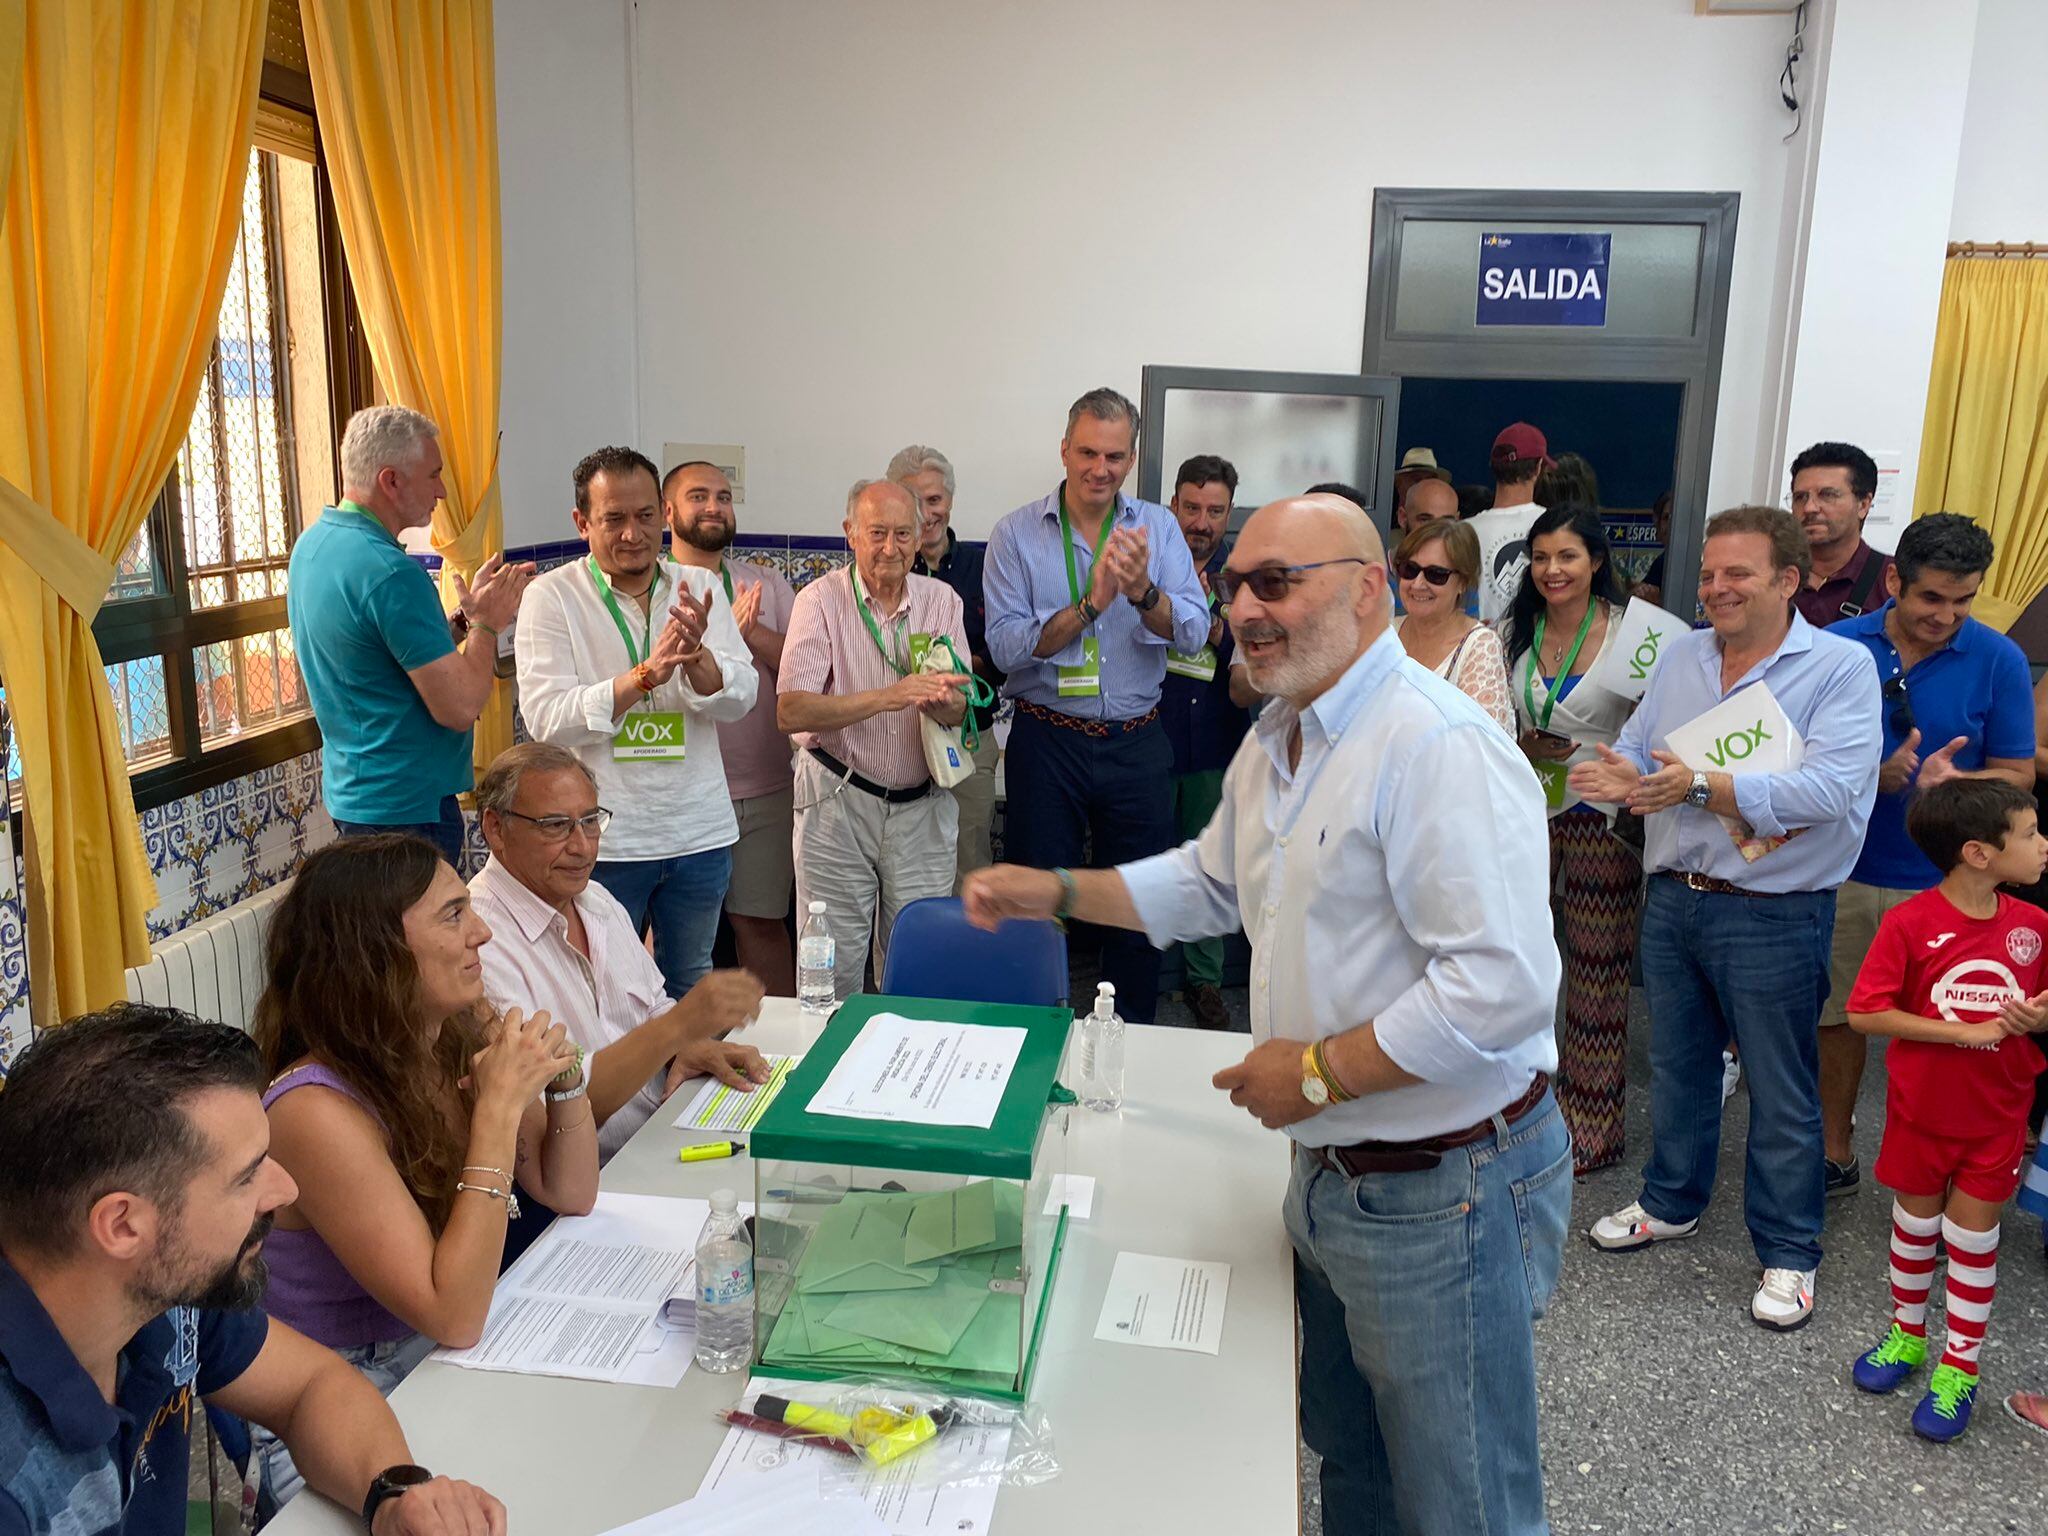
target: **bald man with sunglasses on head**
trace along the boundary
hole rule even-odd
[[[1409,659],[1390,629],[1385,549],[1365,513],[1338,497],[1310,496],[1265,506],[1246,524],[1217,582],[1251,680],[1270,701],[1228,768],[1221,805],[1200,837],[1171,852],[1102,871],[995,867],[969,876],[963,894],[971,920],[1068,917],[1142,931],[1157,945],[1244,928],[1252,941],[1251,1053],[1214,1077],[1219,1092],[1292,1140],[1292,1175],[1283,1214],[1297,1256],[1303,1437],[1321,1455],[1324,1529],[1334,1536],[1396,1528],[1421,1536],[1544,1531],[1532,1322],[1556,1283],[1572,1185],[1569,1141],[1548,1082],[1556,1062],[1552,1015],[1561,969],[1548,911],[1549,854],[1542,794],[1512,741],[1474,701]]]

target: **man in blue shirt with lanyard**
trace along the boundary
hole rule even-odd
[[[1171,505],[1208,600],[1212,621],[1205,646],[1193,654],[1169,651],[1159,710],[1174,753],[1173,793],[1178,834],[1184,842],[1201,836],[1221,802],[1224,774],[1251,724],[1246,705],[1258,697],[1243,666],[1235,662],[1233,639],[1226,624],[1216,578],[1228,553],[1224,540],[1239,478],[1233,465],[1216,455],[1199,455],[1186,460],[1176,473]],[[1231,1021],[1221,993],[1224,940],[1211,936],[1181,942],[1184,1000],[1201,1028],[1227,1030]]]
[[[1005,852],[1011,861],[1041,868],[1077,866],[1087,845],[1097,866],[1108,867],[1163,851],[1174,843],[1171,746],[1157,715],[1168,650],[1197,654],[1207,641],[1212,616],[1185,542],[1169,510],[1119,494],[1134,462],[1139,419],[1135,405],[1116,391],[1100,387],[1073,403],[1060,447],[1065,477],[1056,491],[1003,517],[988,543],[985,576],[989,655],[1008,678],[1004,691],[1018,706],[1006,754]],[[1141,934],[1120,930],[1103,935],[1102,976],[1116,987],[1121,1014],[1136,1022],[1151,1022],[1156,1006],[1160,958]]]
[[[1569,787],[1583,798],[1645,818],[1647,885],[1639,950],[1655,1029],[1651,1046],[1653,1146],[1638,1199],[1594,1223],[1588,1237],[1603,1250],[1618,1251],[1694,1235],[1716,1182],[1722,1113],[1722,1048],[1731,1029],[1751,1088],[1743,1212],[1763,1271],[1750,1314],[1763,1327],[1783,1331],[1802,1327],[1812,1315],[1824,1208],[1817,1024],[1826,996],[1836,893],[1861,849],[1879,774],[1878,680],[1867,650],[1810,626],[1793,605],[1809,571],[1810,551],[1798,523],[1783,509],[1749,506],[1718,513],[1706,525],[1698,592],[1710,626],[1669,640],[1646,693],[1615,744],[1570,770]],[[1780,771],[1729,772],[1764,733],[1763,704],[1740,754],[1723,750],[1738,732],[1725,733],[1697,762],[1684,761],[1670,748],[1669,733],[1761,684],[1804,746],[1799,762]]]
[[[489,558],[472,586],[455,577],[461,608],[453,622],[445,618],[431,577],[399,542],[402,530],[425,526],[442,494],[442,458],[433,421],[401,406],[377,406],[355,414],[339,448],[344,496],[298,538],[290,559],[287,611],[297,659],[323,740],[323,800],[341,835],[406,831],[429,838],[453,866],[459,864],[465,826],[456,796],[472,787],[472,728],[492,695],[500,633],[512,624],[535,567]]]
[[[1906,807],[1916,793],[1952,777],[2000,778],[2030,792],[2034,785],[2035,731],[2030,668],[2016,643],[1969,615],[1996,550],[1989,534],[1964,515],[1943,512],[1909,523],[1883,576],[1883,607],[1832,625],[1829,631],[1867,647],[1876,663],[1882,689],[1883,761],[1865,842],[1849,879],[1838,892],[1829,1001],[1820,1021],[1820,1078],[1828,1194],[1852,1194],[1861,1182],[1853,1144],[1854,1112],[1866,1057],[1866,1037],[1848,1026],[1845,1005],[1884,912],[1940,882],[1941,873],[1905,832]]]

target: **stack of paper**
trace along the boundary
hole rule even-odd
[[[481,1341],[467,1350],[438,1350],[436,1358],[463,1367],[673,1387],[690,1367],[693,1335],[664,1321],[664,1304],[686,1285],[696,1241],[710,1210],[707,1201],[601,1192],[589,1216],[558,1219],[498,1283]]]
[[[1013,1182],[982,1180],[936,1194],[852,1192],[820,1221],[795,1269],[794,1285],[764,1351],[764,1364],[789,1368],[844,1370],[877,1366],[904,1368],[917,1375],[980,1373],[1004,1382],[1014,1378],[1019,1363],[1023,1296],[1023,1191]]]
[[[767,1055],[768,1079],[749,1090],[737,1089],[715,1078],[707,1079],[673,1124],[686,1131],[716,1133],[719,1137],[744,1139],[772,1103],[798,1059],[793,1056]]]

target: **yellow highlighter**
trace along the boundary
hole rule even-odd
[[[745,1150],[745,1144],[738,1141],[717,1142],[685,1146],[678,1151],[678,1162],[688,1163],[720,1159],[736,1155]]]
[[[760,1417],[772,1419],[828,1437],[849,1441],[873,1466],[886,1465],[936,1437],[956,1416],[951,1408],[942,1408],[931,1414],[901,1412],[884,1407],[865,1408],[852,1418],[825,1409],[766,1394],[758,1399],[752,1411]]]

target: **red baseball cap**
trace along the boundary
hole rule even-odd
[[[1490,458],[1493,463],[1512,464],[1533,459],[1549,463],[1546,436],[1534,426],[1524,422],[1515,422],[1503,429],[1494,440]]]

